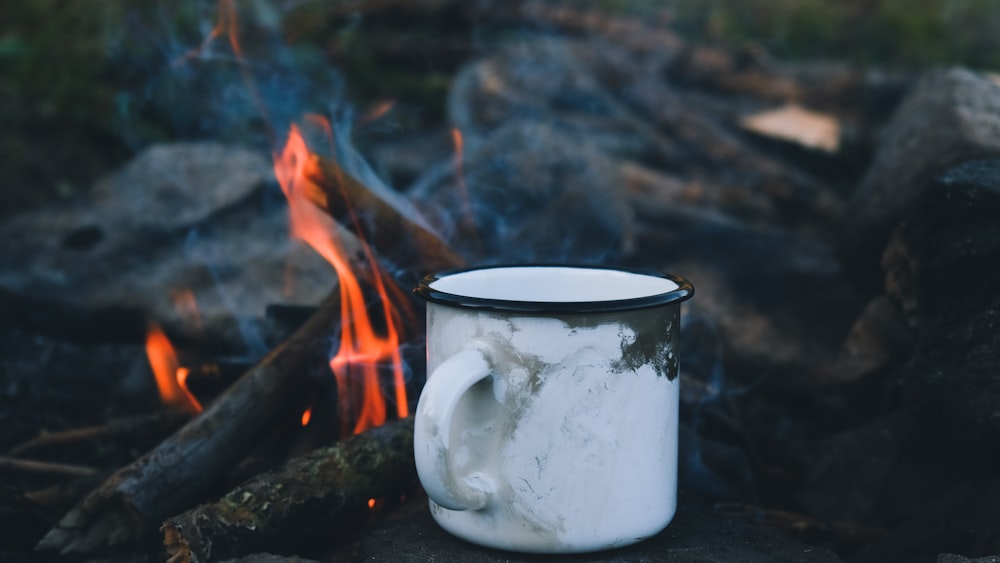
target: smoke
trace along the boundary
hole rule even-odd
[[[317,49],[287,45],[280,30],[281,14],[264,2],[239,3],[234,22],[239,48],[233,46],[225,30],[217,31],[226,21],[220,9],[227,4],[158,1],[132,9],[108,38],[108,51],[117,68],[123,69],[125,86],[116,95],[120,135],[137,150],[163,140],[216,140],[271,152],[278,137],[305,112],[324,112],[343,98],[343,78]]]
[[[687,312],[682,320],[681,343],[683,358],[681,363],[682,395],[681,431],[679,449],[679,477],[685,489],[714,500],[739,500],[755,502],[758,496],[751,461],[742,443],[733,443],[730,432],[719,432],[719,420],[732,421],[730,400],[750,391],[756,383],[744,388],[732,388],[726,376],[722,338],[717,325],[711,317]]]

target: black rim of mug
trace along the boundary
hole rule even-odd
[[[626,311],[665,306],[685,301],[694,295],[694,286],[682,277],[653,270],[606,266],[546,263],[537,264],[507,264],[455,269],[428,275],[422,278],[412,293],[428,302],[460,308],[501,312],[547,314],[567,314],[596,313]],[[637,298],[612,300],[560,302],[550,301],[529,301],[472,297],[450,293],[432,288],[431,283],[449,276],[475,271],[514,268],[533,268],[563,268],[613,271],[667,279],[677,284],[676,288],[666,292]]]

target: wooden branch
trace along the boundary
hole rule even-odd
[[[77,478],[69,480],[62,480],[57,484],[47,488],[29,491],[21,493],[22,499],[30,504],[34,512],[51,524],[55,524],[61,517],[96,486],[102,481],[97,475],[89,478]]]
[[[154,532],[157,524],[203,499],[234,465],[252,449],[264,433],[289,416],[297,417],[313,386],[310,370],[325,363],[331,329],[340,319],[340,291],[334,289],[305,324],[233,384],[201,414],[140,459],[117,472],[77,505],[39,543],[36,549],[68,552],[88,552],[102,545],[114,545],[138,540]],[[335,219],[348,222],[378,250],[402,246],[409,266],[420,272],[462,266],[463,260],[430,231],[419,226],[344,172],[334,162],[313,155],[306,168],[313,188],[310,199],[330,212]],[[366,228],[374,223],[379,229]]]
[[[324,363],[329,346],[328,334],[339,318],[340,306],[339,291],[333,291],[308,322],[263,359],[197,417],[146,455],[114,474],[66,515],[38,544],[37,549],[70,552],[87,552],[102,545],[114,545],[137,540],[154,532],[156,524],[198,502],[223,478],[226,472],[254,446],[262,435],[284,417],[295,416],[312,387],[310,371]]]
[[[72,429],[66,431],[43,433],[8,450],[7,455],[14,457],[33,455],[54,450],[63,450],[67,448],[86,448],[90,450],[97,450],[99,445],[111,442],[118,444],[123,442],[130,443],[140,438],[149,436],[161,439],[179,427],[189,417],[176,411],[164,410],[155,414],[113,419],[102,425]]]
[[[5,457],[0,457],[0,473],[13,473],[40,476],[73,477],[83,477],[92,476],[100,473],[100,469],[81,465],[60,463]]]
[[[311,153],[305,172],[315,190],[308,190],[306,196],[316,205],[324,209],[339,222],[351,228],[380,255],[389,259],[402,266],[419,267],[424,273],[456,268],[464,265],[464,260],[449,247],[439,236],[409,217],[341,169],[335,161]],[[400,256],[406,263],[400,264]]]
[[[311,540],[323,539],[350,519],[356,519],[368,512],[368,500],[396,496],[416,485],[416,475],[413,457],[413,418],[394,421],[293,460],[275,471],[264,473],[233,490],[217,502],[206,504],[167,520],[161,528],[170,563],[186,563],[231,558],[260,551],[278,551],[299,549]]]

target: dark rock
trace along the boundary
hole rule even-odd
[[[996,294],[996,282],[1000,281],[1000,271],[995,267],[1000,256],[1000,225],[996,220],[1000,211],[1000,158],[965,162],[946,171],[925,187],[906,222],[896,230],[883,258],[888,293],[897,300],[913,324],[954,313],[965,314],[977,311]]]
[[[995,218],[1000,216],[1000,159],[974,161],[955,166],[925,185],[892,235],[883,257],[887,291],[914,334],[910,359],[897,370],[899,410],[834,437],[820,449],[801,498],[816,516],[884,527],[890,533],[852,557],[853,561],[933,561],[935,554],[949,552],[985,555],[1000,550],[1000,490],[995,471],[1000,455],[1000,329],[1000,270],[1000,229]]]
[[[886,524],[881,517],[882,489],[900,464],[904,448],[918,438],[917,424],[921,421],[921,413],[915,409],[906,409],[876,419],[830,438],[822,445],[803,486],[800,500],[811,515],[829,521],[850,523],[861,526],[882,526]]]
[[[850,383],[858,380],[865,376],[896,365],[897,361],[911,351],[913,337],[900,312],[888,297],[882,295],[871,299],[852,326],[838,354],[832,362],[819,368],[820,379],[827,382]]]
[[[1000,159],[967,162],[947,171],[926,187],[912,213],[895,231],[883,258],[887,288],[917,332],[916,353],[908,370],[907,383],[912,392],[930,394],[941,400],[942,422],[951,426],[955,437],[975,451],[996,451],[1000,442],[1000,340],[1000,268],[1000,222]]]
[[[85,199],[11,218],[0,226],[0,305],[6,313],[6,322],[83,339],[100,339],[128,325],[132,338],[141,337],[145,318],[165,323],[175,334],[240,343],[258,353],[266,352],[259,330],[267,304],[278,302],[317,303],[336,281],[329,265],[288,237],[287,214],[278,196],[268,205],[265,190],[273,175],[265,158],[251,151],[207,143],[153,146],[119,171],[100,181]],[[188,291],[198,308],[180,302]]]
[[[848,271],[869,289],[877,288],[881,280],[878,261],[894,226],[904,216],[924,185],[947,167],[969,159],[1000,155],[1000,85],[981,75],[959,68],[933,72],[921,80],[898,109],[883,134],[873,162],[851,202],[842,227],[839,253]]]
[[[843,277],[829,245],[780,231],[764,231],[743,226],[695,222],[667,235],[650,238],[642,237],[637,255],[648,264],[662,262],[662,269],[686,276],[694,285],[698,293],[688,306],[690,313],[712,318],[721,332],[726,368],[732,374],[758,379],[766,373],[769,383],[789,389],[816,388],[859,377],[861,373],[840,373],[830,370],[845,355],[844,342],[864,307]]]
[[[897,512],[891,516],[901,522],[886,539],[874,543],[849,559],[854,563],[878,563],[886,561],[935,562],[935,554],[960,552],[978,557],[1000,552],[1000,485],[995,476],[996,461],[987,466],[975,468],[945,458],[935,460],[925,459],[909,467],[902,464],[886,483],[896,493]],[[911,458],[903,462],[911,465],[915,460]],[[905,497],[909,497],[909,502],[900,502]]]
[[[799,543],[771,529],[753,525],[748,522],[718,514],[703,506],[681,504],[673,522],[660,534],[630,547],[592,554],[557,557],[560,561],[627,562],[715,563],[730,562],[752,563],[757,562],[834,562],[840,559],[825,549]],[[553,561],[553,556],[529,555],[499,551],[477,546],[452,537],[432,520],[425,501],[412,501],[398,516],[392,517],[376,528],[366,533],[358,541],[332,554],[330,561],[344,562],[363,561],[424,561],[473,563],[484,562],[506,562]]]
[[[851,560],[861,562],[902,561],[933,561],[935,554],[951,551],[980,554],[997,552],[1000,547],[1000,488],[995,478],[996,457],[983,457],[983,452],[957,452],[951,430],[939,424],[939,405],[927,401],[913,404],[832,438],[823,445],[804,487],[801,500],[811,515],[827,521],[885,530],[884,537],[851,556]]]

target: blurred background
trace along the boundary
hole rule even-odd
[[[201,43],[213,24],[216,7],[213,1],[189,2],[107,0],[100,2],[62,2],[55,0],[13,0],[6,2],[0,28],[0,179],[0,216],[78,194],[97,178],[153,142],[219,136],[217,132],[185,123],[168,93],[152,94],[166,61]],[[763,49],[779,60],[836,59],[869,68],[921,70],[940,65],[958,64],[980,69],[1000,69],[1000,12],[994,0],[845,0],[834,2],[819,0],[593,0],[582,3],[617,12],[664,18],[687,39],[734,49]],[[304,69],[315,96],[328,96],[339,88],[343,96],[362,107],[388,98],[408,109],[398,127],[418,128],[422,123],[441,120],[446,93],[454,69],[471,54],[469,48],[486,48],[492,36],[510,32],[483,23],[473,27],[461,20],[421,21],[405,28],[407,45],[427,44],[428,58],[384,45],[388,33],[370,29],[363,17],[342,17],[353,10],[363,13],[366,2],[311,0],[274,1],[254,0],[239,3],[244,26],[278,30],[292,48],[286,66]],[[331,67],[340,75],[329,77]]]

